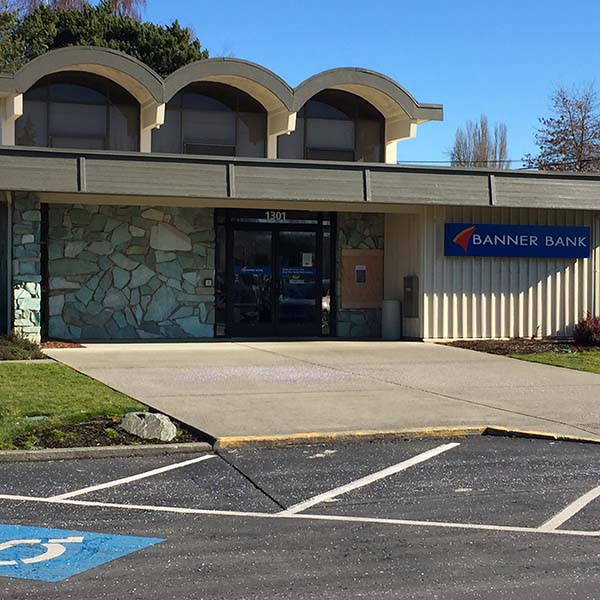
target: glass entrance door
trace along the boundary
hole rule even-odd
[[[279,231],[277,243],[277,308],[276,312],[278,335],[289,336],[316,336],[321,333],[320,310],[317,300],[321,295],[317,256],[317,231]]]
[[[274,317],[273,244],[273,232],[266,230],[241,229],[233,231],[232,268],[232,292],[229,302],[231,336],[257,336],[274,335]]]
[[[286,228],[282,226],[246,225],[233,228],[230,249],[230,281],[228,299],[228,334],[234,337],[259,337],[270,336],[311,337],[320,335],[322,326],[321,313],[322,273],[319,259],[321,243],[317,228]]]

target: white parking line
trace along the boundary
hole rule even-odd
[[[48,499],[53,500],[63,500],[90,493],[96,491],[114,487],[143,479],[194,464],[216,457],[216,455],[210,454],[162,467],[135,475],[92,486],[53,496]]]
[[[600,496],[600,486],[597,486],[570,504],[538,528],[542,531],[552,531],[558,529],[563,524],[574,516],[594,500]]]
[[[386,525],[488,531],[583,537],[600,537],[600,531],[554,530],[543,530],[539,528],[529,527],[460,523],[382,518],[361,517],[337,515],[269,513],[205,509],[196,509],[180,507],[121,504],[79,500],[55,500],[51,498],[5,495],[0,495],[0,500],[40,503],[59,505],[102,508],[178,514],[270,519],[279,520],[307,520],[333,522],[368,523]]]
[[[436,456],[460,445],[459,443],[448,443],[417,455],[409,459],[344,485],[325,492],[294,505],[281,512],[280,515],[290,515],[298,513],[318,504],[332,499],[341,495],[360,488],[424,462]]]

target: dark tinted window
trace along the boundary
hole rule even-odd
[[[153,131],[152,149],[156,152],[205,154],[214,155],[264,157],[266,150],[267,115],[263,106],[246,93],[232,86],[214,82],[198,82],[189,85],[174,97],[167,105],[165,124],[158,130]]]
[[[278,137],[278,157],[283,158],[305,158],[309,159],[383,162],[383,141],[385,122],[383,115],[369,103],[357,95],[340,90],[323,90],[310,99],[299,112],[296,130],[289,135]]]
[[[140,108],[136,99],[114,82],[93,74],[78,72],[66,72],[50,75],[42,79],[24,95],[24,115],[16,121],[16,143],[20,145],[64,148],[138,151],[139,144]]]

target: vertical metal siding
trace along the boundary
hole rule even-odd
[[[600,299],[598,266],[600,259],[600,215],[589,211],[536,209],[532,208],[462,207],[426,207],[423,237],[424,262],[423,269],[423,338],[428,339],[532,337],[544,336],[565,337],[571,335],[575,323],[589,311],[599,315]],[[448,222],[547,225],[567,226],[576,225],[592,227],[592,253],[589,259],[502,258],[473,257],[444,257],[444,225]]]

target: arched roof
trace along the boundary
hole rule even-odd
[[[300,110],[305,103],[316,94],[326,89],[338,89],[350,92],[362,97],[373,105],[388,119],[399,118],[408,118],[416,121],[443,120],[443,110],[442,105],[434,104],[420,104],[410,93],[397,83],[385,75],[369,70],[357,68],[336,68],[319,73],[302,82],[294,91],[294,111]]]
[[[269,111],[275,111],[280,109],[291,111],[293,103],[293,91],[289,85],[279,77],[269,70],[252,62],[229,58],[216,58],[197,61],[182,67],[167,77],[164,82],[166,103],[177,93],[191,83],[199,81],[212,81],[228,84],[243,90],[257,100]]]
[[[309,99],[322,90],[330,88],[343,90],[359,95],[378,109],[388,120],[422,122],[432,120],[443,120],[443,107],[437,104],[421,104],[406,90],[393,80],[379,73],[361,68],[338,68],[322,72],[311,77],[293,89],[281,78],[266,68],[251,62],[233,58],[218,58],[201,60],[182,67],[164,79],[146,64],[124,53],[105,48],[74,46],[51,51],[29,62],[14,74],[0,74],[0,95],[24,93],[40,79],[49,74],[68,70],[89,72],[104,76],[119,84],[132,94],[142,105],[166,103],[177,93],[191,83],[197,81],[213,81],[229,84],[244,91],[256,99],[273,115],[286,115],[297,112]]]
[[[148,66],[142,62],[124,53],[105,48],[72,46],[48,52],[30,61],[14,74],[13,79],[14,92],[24,93],[40,79],[49,74],[64,71],[84,71],[103,76],[117,83],[127,90],[142,104],[152,101],[163,102],[163,82],[161,77]]]

